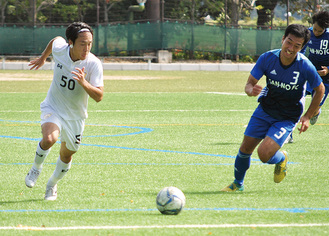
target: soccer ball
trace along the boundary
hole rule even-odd
[[[186,199],[184,193],[179,189],[175,187],[164,187],[158,194],[156,200],[157,209],[163,214],[168,215],[175,215],[179,214],[185,205]]]

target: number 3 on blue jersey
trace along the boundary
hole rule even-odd
[[[294,81],[290,83],[290,84],[294,85],[298,83],[298,79],[300,74],[300,72],[296,71],[292,72],[296,75],[293,77]]]

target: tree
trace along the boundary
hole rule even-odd
[[[270,24],[269,24],[273,18],[274,14],[274,9],[276,6],[279,0],[257,0],[256,3],[256,8],[258,16],[257,21],[257,27],[262,29],[269,28]]]
[[[185,21],[189,21],[193,19],[197,22],[202,22],[206,16],[210,15],[209,16],[215,19],[219,16],[220,13],[224,11],[224,0],[216,1],[218,0],[183,0],[179,1],[175,0],[166,0],[164,7],[164,14],[166,18]]]
[[[4,25],[5,19],[5,13],[6,7],[8,3],[8,0],[0,0],[0,4],[1,16],[1,25]]]
[[[301,16],[302,16],[302,21],[311,23],[311,19],[314,13],[315,13],[320,10],[322,6],[320,5],[319,4],[319,0],[301,0],[303,1],[297,0],[290,0],[289,3],[289,10],[292,14],[296,13]],[[281,0],[280,5],[282,5],[286,6],[286,1],[282,0]],[[327,0],[326,1],[322,1],[322,2],[324,5],[328,5],[329,1]]]
[[[260,28],[265,29],[269,28],[272,24],[271,20],[273,19],[274,13],[274,8],[279,4],[284,7],[290,6],[289,7],[288,11],[293,14],[297,13],[298,15],[302,16],[302,20],[305,22],[310,22],[313,14],[320,10],[321,6],[319,4],[319,0],[262,0],[256,0],[256,7],[258,16],[257,23],[257,27]],[[329,1],[327,0],[321,2],[329,3]],[[287,4],[289,1],[289,5]]]
[[[111,9],[116,3],[121,2],[123,1],[121,0],[102,0],[103,4],[104,14],[104,23],[108,24],[109,20],[109,16],[108,14]]]
[[[240,0],[229,0],[230,4],[229,4],[231,8],[230,10],[230,14],[229,15],[231,20],[231,24],[235,25],[236,27],[238,24],[238,22],[240,18],[240,14],[241,8]]]
[[[225,1],[223,0],[219,1],[213,0],[206,0],[204,1],[199,1],[195,8],[195,12],[194,14],[198,17],[196,17],[198,21],[203,21],[205,17],[210,16],[214,19],[218,18],[219,14],[224,11]]]
[[[37,13],[44,9],[55,4],[58,0],[45,0],[41,1],[33,0],[29,0],[29,22],[33,23],[33,25],[35,25],[38,19],[37,15],[39,14]],[[42,20],[43,17],[39,18],[39,21],[43,21]]]
[[[56,4],[51,8],[44,9],[41,13],[49,18],[44,22],[53,24],[60,23],[70,23],[78,20],[78,11],[77,6],[76,4],[72,4],[72,2],[66,1],[66,2],[61,0],[61,1]]]
[[[95,8],[95,4],[93,3],[88,3],[88,1],[78,0],[73,0],[77,7],[78,11],[78,21],[82,21],[83,23],[84,19],[84,18],[87,13],[89,9],[91,9]]]
[[[22,1],[16,0],[9,0],[5,1],[1,1],[3,2],[7,2],[7,6],[4,6],[5,9],[1,9],[4,11],[7,10],[7,13],[6,18],[9,18],[8,22],[21,23],[30,23],[35,24],[37,21],[42,22],[47,18],[41,12],[42,10],[47,8],[50,6],[54,5],[57,1],[58,0],[26,0]],[[4,16],[2,19],[4,24]],[[2,4],[1,7],[3,6]]]

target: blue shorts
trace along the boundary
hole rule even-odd
[[[244,133],[246,135],[254,138],[263,139],[267,136],[271,137],[281,148],[284,143],[294,129],[297,124],[292,121],[288,120],[280,120],[276,119],[269,115],[262,109],[261,105],[259,105],[254,112]]]
[[[325,92],[319,106],[322,106],[327,98],[329,91],[329,84],[325,83],[324,84],[325,88]],[[307,90],[308,94],[312,94],[313,97],[314,90],[310,87],[310,86],[308,82],[307,85]]]

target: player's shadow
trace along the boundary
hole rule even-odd
[[[217,146],[221,146],[234,145],[238,145],[242,144],[237,142],[236,143],[230,142],[220,142],[218,143],[212,143],[211,145]]]
[[[217,194],[215,195],[220,194],[229,194],[233,192],[224,192],[219,190],[217,191],[201,191],[197,192],[197,191],[190,192],[188,191],[184,191],[184,194],[187,195],[197,194],[198,195],[206,195]],[[242,192],[236,191],[238,192],[234,192],[234,194],[242,194]]]
[[[7,205],[11,204],[22,203],[26,203],[35,202],[44,201],[44,199],[28,199],[24,200],[19,200],[13,201],[15,200],[9,201],[0,201],[0,205],[4,205],[9,204]]]

